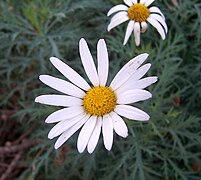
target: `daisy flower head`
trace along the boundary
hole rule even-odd
[[[147,29],[148,25],[147,22],[149,23],[156,28],[158,32],[161,36],[163,40],[164,40],[168,30],[165,20],[165,18],[163,14],[158,7],[154,6],[150,7],[150,5],[156,0],[123,0],[126,5],[122,4],[117,5],[113,7],[108,11],[107,15],[109,16],[115,13],[116,14],[112,17],[107,29],[109,31],[115,27],[123,23],[124,22],[129,21],[128,25],[127,26],[126,32],[123,44],[125,45],[127,42],[132,33],[133,31],[134,33],[135,42],[136,46],[140,46],[140,32],[144,33]]]
[[[130,60],[116,75],[108,87],[106,84],[108,76],[109,65],[108,54],[105,42],[103,39],[99,39],[97,46],[97,69],[96,67],[86,41],[82,38],[79,43],[79,51],[83,67],[91,83],[91,85],[74,70],[56,57],[51,57],[50,60],[53,65],[60,73],[64,75],[67,80],[63,80],[49,75],[40,75],[39,78],[44,84],[64,94],[53,94],[43,95],[36,97],[35,102],[41,103],[47,105],[60,106],[64,108],[54,112],[47,117],[45,121],[47,123],[57,123],[50,131],[48,135],[49,140],[59,136],[55,144],[55,150],[63,144],[77,131],[81,128],[77,142],[78,151],[82,153],[86,147],[89,153],[93,152],[98,142],[101,133],[102,131],[104,145],[107,150],[111,150],[113,142],[113,130],[121,137],[126,138],[128,134],[128,129],[122,117],[138,121],[145,121],[149,120],[149,115],[143,111],[128,104],[130,104],[148,99],[152,97],[151,93],[143,89],[157,81],[157,77],[152,77],[142,78],[150,68],[151,64],[148,63],[142,66],[141,65],[149,55],[145,53]]]

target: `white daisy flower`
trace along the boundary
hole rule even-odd
[[[102,129],[104,145],[107,150],[111,150],[113,142],[113,130],[121,137],[126,138],[128,134],[128,130],[122,116],[131,120],[144,121],[149,120],[149,115],[141,110],[128,104],[130,104],[148,99],[152,97],[151,93],[143,89],[157,81],[157,77],[149,77],[141,79],[150,68],[151,64],[146,64],[140,67],[140,66],[149,55],[145,53],[138,56],[129,61],[117,74],[108,87],[106,84],[108,76],[109,63],[107,48],[104,40],[100,39],[97,45],[97,64],[98,68],[96,69],[94,62],[86,41],[82,38],[79,43],[79,50],[82,63],[85,71],[93,86],[91,86],[74,70],[56,57],[51,57],[50,61],[70,82],[48,75],[40,75],[39,78],[43,83],[65,95],[60,95],[52,94],[39,96],[34,100],[36,102],[48,105],[61,106],[64,108],[53,113],[48,116],[45,121],[47,123],[57,123],[51,130],[48,135],[49,140],[59,136],[55,144],[56,149],[60,147],[66,141],[79,129],[82,127],[78,137],[77,144],[78,151],[82,153],[86,147],[89,153],[93,152],[97,144]]]
[[[107,15],[108,16],[112,15],[112,14],[116,13],[112,18],[110,23],[108,26],[108,31],[121,24],[124,22],[129,20],[123,44],[125,45],[131,35],[131,34],[133,30],[134,34],[136,46],[140,46],[140,32],[144,33],[147,29],[148,25],[147,22],[148,22],[157,29],[163,40],[164,40],[168,30],[165,20],[165,18],[163,14],[158,7],[155,6],[149,7],[155,0],[123,0],[126,5],[120,4],[115,6],[110,9]]]

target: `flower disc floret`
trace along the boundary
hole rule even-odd
[[[109,113],[115,109],[117,99],[115,94],[113,90],[109,87],[103,86],[96,86],[98,87],[94,87],[87,91],[86,95],[84,96],[83,103],[84,108],[86,112],[90,115],[102,116]]]
[[[149,9],[143,4],[138,3],[136,4],[135,4],[129,7],[128,10],[128,15],[130,19],[135,21],[137,22],[141,22],[146,21],[150,14]]]

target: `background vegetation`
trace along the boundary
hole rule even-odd
[[[165,14],[169,30],[166,40],[162,40],[156,30],[150,26],[147,33],[143,34],[141,38],[141,46],[138,48],[134,46],[134,38],[126,46],[122,45],[127,22],[108,33],[106,29],[110,19],[106,15],[107,11],[116,4],[122,3],[122,0],[62,0],[58,1],[48,0],[1,0],[0,5],[0,99],[1,116],[0,127],[0,179],[32,179],[43,180],[68,179],[79,180],[83,179],[90,180],[94,179],[117,180],[125,179],[146,180],[199,180],[201,176],[201,107],[200,99],[201,95],[201,0],[159,0],[154,2]],[[103,146],[102,137],[94,153],[90,155],[86,152],[79,154],[76,148],[77,134],[72,137],[63,147],[55,151],[53,147],[55,140],[49,140],[46,135],[53,125],[43,123],[45,117],[56,109],[53,107],[34,104],[35,97],[41,94],[51,93],[51,89],[39,82],[38,76],[45,73],[64,78],[53,68],[48,57],[55,56],[62,59],[84,76],[78,52],[78,41],[82,36],[86,39],[94,56],[96,55],[96,44],[99,38],[105,38],[110,56],[110,80],[120,68],[124,64],[134,56],[144,52],[151,53],[147,62],[152,62],[152,67],[148,75],[155,75],[159,76],[159,82],[149,88],[153,95],[152,99],[136,105],[150,114],[151,118],[148,123],[126,121],[129,126],[129,137],[125,139],[115,136],[112,151],[108,152]]]

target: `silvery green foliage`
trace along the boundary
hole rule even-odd
[[[17,179],[24,179],[28,177],[32,179],[104,179],[108,180],[117,179],[157,180],[163,179],[167,180],[171,179],[198,180],[200,176],[201,156],[200,112],[201,106],[200,100],[201,78],[200,74],[201,70],[201,21],[201,5],[199,0],[176,1],[178,5],[166,0],[155,1],[154,3],[162,10],[166,17],[169,31],[164,42],[151,27],[141,40],[141,46],[136,48],[132,38],[126,46],[121,45],[124,37],[126,25],[119,26],[108,34],[106,28],[110,19],[105,15],[111,7],[123,1],[117,0],[81,0],[62,0],[58,1],[48,0],[19,0],[0,1],[0,64],[1,86],[0,103],[2,109],[9,109],[13,107],[13,96],[17,96],[16,102],[19,109],[15,111],[12,117],[22,128],[13,129],[13,134],[25,134],[34,124],[34,128],[29,134],[29,139],[40,139],[41,143],[33,147],[26,152],[22,160],[26,164],[30,164],[30,168],[25,168]],[[137,106],[149,112],[151,118],[148,123],[131,122],[127,121],[129,128],[129,134],[126,140],[115,136],[113,150],[109,152],[104,149],[101,141],[92,156],[86,153],[79,154],[76,149],[77,135],[73,136],[63,148],[57,151],[53,147],[54,141],[47,140],[47,134],[50,129],[42,120],[56,109],[51,107],[39,107],[34,104],[34,99],[38,94],[49,93],[50,89],[44,86],[39,86],[38,74],[52,72],[61,77],[57,71],[51,66],[48,59],[53,55],[63,60],[85,77],[78,55],[78,41],[82,36],[89,42],[90,49],[95,58],[96,49],[95,45],[100,38],[104,38],[108,47],[110,58],[110,70],[109,79],[111,80],[122,65],[133,57],[141,53],[146,52],[150,54],[148,61],[153,65],[148,75],[155,75],[159,76],[159,82],[148,89],[153,93],[153,98],[147,102],[141,103]],[[1,143],[7,140],[2,138]]]

